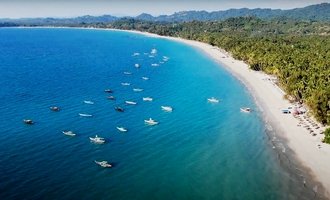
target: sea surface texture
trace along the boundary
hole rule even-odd
[[[261,199],[308,199],[314,193],[306,191],[301,180],[296,177],[282,166],[267,133],[266,126],[256,105],[245,87],[218,64],[200,51],[184,44],[164,39],[148,37],[143,35],[116,31],[69,29],[21,29],[9,28],[0,30],[0,138],[0,199],[121,199],[125,200],[140,199]],[[106,142],[102,144],[92,143],[89,138],[96,135],[105,138]],[[93,161],[105,160],[112,164],[113,168],[103,168]],[[150,117],[160,123],[154,126],[147,125],[144,121]],[[240,107],[250,107],[254,111],[250,113],[240,112]],[[172,106],[173,112],[164,112],[160,106]],[[63,135],[63,130],[72,130],[77,136]],[[24,124],[22,119],[32,119],[35,123],[31,125]],[[220,99],[219,103],[210,103],[207,99],[213,97]],[[127,133],[118,131],[116,126],[122,126],[128,129]],[[61,111],[55,112],[48,108],[57,105]],[[121,106],[125,112],[115,111],[114,106]],[[142,97],[152,97],[154,101],[143,101]],[[135,101],[137,105],[127,105],[124,101]],[[79,113],[92,115],[92,117],[81,117]],[[114,96],[117,100],[109,100],[107,96]],[[114,93],[106,93],[105,89],[111,89]]]

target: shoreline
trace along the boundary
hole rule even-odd
[[[274,78],[262,72],[250,70],[247,64],[242,61],[236,60],[226,52],[221,49],[202,42],[167,36],[161,36],[156,34],[131,30],[124,30],[100,28],[66,27],[19,27],[22,28],[59,28],[82,29],[117,31],[129,32],[137,34],[141,34],[150,37],[161,38],[186,44],[201,51],[210,58],[214,60],[223,68],[232,74],[236,78],[244,84],[260,109],[266,125],[270,124],[274,127],[269,127],[268,130],[273,132],[282,139],[284,144],[292,151],[292,157],[304,168],[302,173],[309,175],[314,179],[309,182],[304,179],[302,182],[302,186],[308,185],[319,194],[325,193],[326,198],[330,198],[330,145],[321,143],[322,135],[312,136],[308,130],[302,126],[298,126],[301,121],[306,121],[305,114],[297,118],[290,114],[282,114],[281,110],[293,105],[293,104],[283,98],[284,92],[270,79]],[[284,151],[279,147],[275,147],[278,152]],[[317,130],[318,134],[324,127]]]
[[[292,152],[292,156],[299,164],[303,166],[303,174],[310,176],[316,181],[309,182],[303,176],[302,185],[304,186],[309,185],[314,192],[323,193],[328,198],[330,198],[330,149],[330,145],[322,143],[322,139],[324,135],[318,134],[326,129],[323,127],[317,130],[317,136],[312,136],[308,130],[302,126],[298,126],[301,120],[307,119],[316,122],[305,114],[295,117],[291,114],[283,114],[280,110],[294,105],[283,97],[285,92],[280,88],[271,80],[273,77],[262,72],[250,70],[247,64],[242,61],[234,59],[230,54],[219,48],[208,44],[196,41],[166,36],[162,36],[150,33],[128,30],[105,29],[107,30],[123,31],[146,35],[147,36],[168,39],[174,41],[180,42],[200,50],[214,60],[233,75],[236,78],[244,84],[253,97],[263,116],[266,124],[274,126],[269,128],[274,132],[276,136],[280,137],[287,146]],[[274,146],[276,148],[284,154],[283,150]],[[298,172],[302,169],[296,169]]]

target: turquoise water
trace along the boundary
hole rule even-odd
[[[180,43],[131,33],[96,30],[56,29],[0,29],[0,111],[1,115],[0,134],[0,199],[305,199],[309,199],[309,193],[304,193],[304,188],[291,173],[283,169],[268,139],[263,121],[253,100],[242,84],[200,51]],[[100,145],[91,143],[88,138],[96,134],[107,139],[106,144]],[[101,168],[95,164],[93,160],[107,160],[114,165],[109,169]],[[151,127],[144,124],[144,120],[150,117],[158,121],[159,125]],[[103,93],[106,88],[111,88],[117,101],[111,101],[106,98],[109,94]],[[249,114],[239,112],[241,106],[248,106],[257,112]],[[166,113],[161,110],[160,105],[171,105],[175,110],[171,113]],[[206,99],[213,96],[222,100],[217,104],[209,104]],[[62,130],[73,130],[77,137],[69,137],[62,134]],[[33,125],[26,125],[21,122],[26,118],[30,118],[37,122]],[[115,127],[119,125],[127,127],[129,131],[125,133],[118,132]],[[80,118],[77,113],[92,113],[92,118]],[[61,112],[51,112],[49,106],[60,106]],[[142,97],[150,96],[154,98],[154,102],[143,102]],[[113,108],[119,105],[126,110],[122,113],[116,112]],[[125,100],[137,101],[135,106],[124,105]],[[155,57],[150,57],[152,48],[158,49]],[[94,105],[83,104],[83,100],[92,100]],[[144,88],[142,92],[133,92],[132,88]],[[167,62],[161,63],[164,55],[170,58]],[[131,86],[122,86],[121,82],[130,82]],[[123,71],[129,71],[133,75],[124,75]],[[150,80],[142,80],[141,76],[148,76]],[[155,63],[161,64],[157,68],[150,65]],[[141,68],[134,68],[135,63],[140,64]],[[139,56],[131,56],[136,52],[140,52]]]

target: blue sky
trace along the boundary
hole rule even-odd
[[[326,2],[330,3],[330,0],[228,0],[208,0],[204,1],[200,0],[0,0],[0,18],[11,18],[34,17],[72,17],[84,15],[99,15],[108,14],[118,16],[135,16],[144,12],[155,16],[163,14],[171,14],[178,11],[189,10],[205,10],[210,11],[225,10],[231,8],[241,8],[245,7],[250,8],[275,8],[288,9]]]

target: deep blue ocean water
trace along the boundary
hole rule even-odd
[[[58,29],[10,29],[0,29],[0,111],[1,115],[0,132],[0,199],[181,199],[303,199],[303,188],[293,176],[281,166],[267,136],[264,122],[252,98],[243,85],[215,62],[198,50],[177,42],[130,33],[98,30]],[[96,135],[106,138],[106,144],[100,145],[91,143],[88,137]],[[93,160],[108,160],[114,167],[106,170],[95,164]],[[150,117],[158,121],[159,125],[151,127],[144,124],[144,120]],[[242,106],[251,107],[255,112],[248,114],[239,112]],[[169,105],[174,108],[172,113],[163,112],[159,106]],[[62,130],[73,130],[78,136],[70,137],[62,134]],[[220,104],[211,104],[206,100],[213,96],[220,99]],[[35,125],[26,125],[21,121],[29,117],[35,121]],[[115,128],[120,125],[127,127],[128,133],[120,133]],[[80,118],[77,113],[92,113],[92,118]],[[143,102],[141,97],[153,96],[154,102]],[[125,105],[124,100],[137,101],[137,106]],[[60,106],[61,112],[50,111],[49,106]],[[116,112],[113,108],[119,105],[126,110],[122,113]],[[103,91],[109,87],[115,92],[109,95]],[[83,100],[92,100],[94,105],[83,104]],[[116,101],[107,100],[108,95],[116,96]],[[157,49],[157,54],[152,57],[150,53],[153,48]],[[144,88],[142,92],[133,92],[132,88]],[[122,86],[121,82],[130,82],[131,86]],[[168,61],[163,63],[163,56],[170,57]],[[124,75],[124,71],[129,71],[133,75]],[[142,80],[142,76],[148,76],[150,80]],[[140,64],[140,68],[134,68],[135,63]],[[150,65],[156,63],[161,65],[156,67]],[[132,56],[137,51],[140,55]]]

